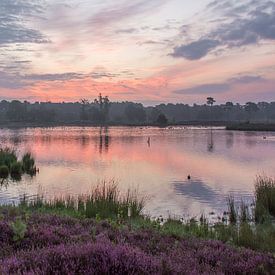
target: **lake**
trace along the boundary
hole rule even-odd
[[[70,195],[89,193],[93,186],[104,181],[116,181],[123,192],[129,188],[138,190],[141,195],[146,195],[147,199],[145,212],[155,216],[163,215],[194,216],[202,213],[207,214],[211,211],[221,212],[227,209],[226,199],[229,194],[235,195],[236,200],[242,198],[248,202],[252,201],[254,188],[254,181],[257,174],[264,174],[275,177],[275,133],[268,133],[227,131],[221,128],[177,127],[162,128],[150,127],[112,127],[108,128],[90,127],[59,127],[53,128],[0,129],[0,141],[2,147],[8,146],[16,149],[20,155],[27,151],[31,151],[35,157],[37,166],[40,171],[35,177],[23,176],[22,182],[11,182],[0,187],[0,203],[7,203],[18,202],[19,198],[26,195],[30,198],[38,194],[42,195],[47,198]],[[190,174],[191,180],[187,179]]]

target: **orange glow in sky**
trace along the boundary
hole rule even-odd
[[[275,95],[275,0],[267,1],[200,0],[196,1],[180,0],[118,0],[114,2],[105,0],[80,1],[76,0],[14,1],[0,0],[0,99],[16,99],[34,101],[77,101],[81,98],[93,99],[101,92],[107,95],[114,101],[135,101],[150,105],[169,102],[202,103],[207,96],[214,96],[219,104],[228,101],[244,103],[248,101],[275,101]]]

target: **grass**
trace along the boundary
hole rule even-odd
[[[133,231],[137,232],[140,230],[152,230],[164,236],[172,236],[176,238],[183,238],[188,239],[196,238],[208,240],[218,240],[234,246],[250,248],[256,250],[275,253],[275,226],[271,219],[264,219],[261,215],[261,222],[258,222],[257,211],[251,212],[243,200],[239,206],[237,206],[232,196],[228,198],[228,224],[226,219],[222,222],[218,222],[211,225],[203,215],[198,221],[194,218],[184,222],[170,217],[166,222],[159,219],[154,221],[147,216],[143,215],[142,211],[145,203],[145,199],[138,196],[136,192],[127,191],[125,195],[120,193],[117,185],[113,182],[109,183],[103,182],[102,184],[95,187],[90,195],[73,197],[58,198],[48,201],[38,197],[30,202],[24,197],[18,207],[13,208],[18,209],[30,214],[36,212],[43,214],[56,214],[60,216],[68,216],[83,219],[91,218],[98,222],[106,219],[113,228],[129,228]],[[272,209],[273,197],[269,198],[275,182],[270,179],[257,178],[255,185],[255,192],[256,210],[257,204],[264,208],[269,214]]]
[[[256,180],[255,189],[255,204],[256,202],[255,211],[255,219],[257,222],[261,222],[265,221],[268,216],[275,218],[275,179],[269,178],[265,176],[258,176]]]
[[[129,218],[135,218],[140,216],[144,207],[145,199],[138,196],[137,192],[132,192],[128,190],[127,194],[121,195],[117,186],[114,182],[108,183],[104,182],[101,184],[96,186],[89,195],[83,195],[76,197],[72,197],[70,196],[62,198],[57,198],[48,201],[40,197],[28,202],[24,196],[19,206],[32,210],[41,210],[39,211],[62,213],[70,216],[90,218],[95,218],[99,220],[103,219],[122,220]]]

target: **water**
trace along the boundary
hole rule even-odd
[[[139,193],[148,197],[145,212],[155,216],[163,215],[194,216],[203,213],[207,214],[211,211],[221,212],[226,209],[226,197],[232,193],[237,199],[242,197],[248,201],[252,200],[254,188],[254,181],[257,174],[264,174],[275,177],[275,133],[239,132],[218,129],[187,127],[156,128],[150,127],[111,127],[107,129],[92,127],[60,127],[55,128],[15,129],[17,130],[0,129],[0,142],[2,147],[9,146],[16,148],[20,155],[27,151],[31,151],[34,155],[40,171],[36,177],[24,176],[20,183],[12,182],[0,186],[0,203],[18,202],[19,198],[25,194],[30,197],[39,194],[49,198],[56,196],[62,196],[88,193],[94,185],[105,180],[115,180],[122,190],[138,188]],[[191,174],[191,180],[186,179]]]

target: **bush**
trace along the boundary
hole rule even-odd
[[[27,225],[20,219],[16,219],[16,221],[11,223],[11,227],[14,235],[13,238],[13,239],[15,242],[19,241],[23,239],[27,230]]]
[[[9,170],[8,166],[4,165],[0,166],[0,178],[6,179],[7,177],[8,179],[9,174]]]

